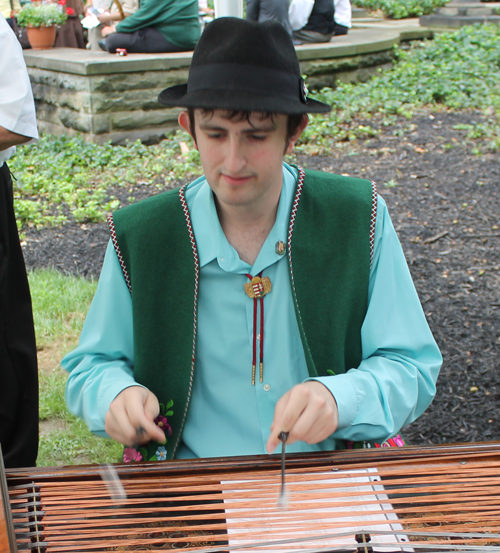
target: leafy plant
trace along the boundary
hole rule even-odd
[[[411,117],[418,109],[482,110],[488,116],[479,136],[470,138],[483,141],[478,147],[498,151],[500,144],[500,27],[493,25],[464,26],[458,32],[438,34],[433,41],[412,42],[411,46],[395,47],[395,61],[392,69],[381,71],[370,82],[354,84],[339,84],[336,89],[324,89],[312,96],[331,105],[333,109],[329,116],[313,116],[297,147],[298,152],[314,155],[329,151],[337,141],[352,141],[370,138],[379,132],[369,121],[377,118],[384,125],[392,125],[398,117]],[[61,225],[68,221],[91,222],[103,220],[106,213],[133,200],[140,185],[142,195],[151,195],[201,174],[198,151],[185,147],[191,144],[190,136],[180,131],[155,145],[147,146],[138,141],[125,146],[99,145],[87,142],[81,137],[59,137],[45,135],[37,143],[20,148],[8,163],[17,180],[15,184],[15,205],[19,228]]]
[[[355,140],[360,127],[359,121],[377,117],[390,124],[395,116],[411,117],[417,109],[423,108],[463,110],[468,109],[483,110],[490,118],[482,136],[489,138],[487,146],[496,149],[498,143],[500,106],[500,64],[498,54],[500,50],[500,27],[493,25],[466,26],[456,32],[439,34],[433,41],[415,42],[407,49],[400,47],[395,48],[396,57],[393,69],[381,72],[370,81],[360,84],[341,84],[335,89],[324,89],[313,97],[333,106],[329,118],[312,117],[310,125],[302,137],[302,151],[308,153],[311,148],[318,150],[331,148],[335,140]]]
[[[179,145],[190,141],[187,133],[179,132],[176,135],[153,146],[147,146],[138,141],[125,146],[99,145],[87,142],[80,136],[74,137],[44,135],[38,142],[19,149],[8,164],[17,180],[15,186],[15,207],[19,228],[30,226],[40,227],[61,225],[72,219],[78,222],[92,222],[104,220],[106,213],[118,208],[121,204],[112,192],[140,184],[150,189],[149,195],[156,193],[161,189],[168,187],[177,179],[198,176],[201,172],[198,153],[194,148],[183,155]]]
[[[67,14],[61,5],[50,2],[37,1],[33,1],[22,7],[17,17],[18,23],[21,27],[26,27],[30,26],[37,27],[47,27],[56,25],[59,26],[64,24],[67,18]]]
[[[445,5],[450,0],[354,0],[354,5],[371,11],[381,10],[386,17],[394,19],[398,19],[414,17],[430,14],[437,8]]]

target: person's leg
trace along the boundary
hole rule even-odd
[[[334,34],[334,36],[338,36],[345,35],[348,33],[349,28],[346,26],[335,23]]]
[[[88,30],[88,48],[92,51],[100,51],[99,42],[103,38],[101,32],[104,25],[100,24],[98,26]]]
[[[260,0],[247,0],[246,13],[246,19],[249,20],[254,21],[258,21],[259,19],[260,5]]]
[[[113,33],[106,38],[106,46],[109,53],[116,53],[116,48],[122,48],[126,49],[128,53],[157,53],[180,52],[184,50],[172,44],[155,28],[149,27],[132,33]]]
[[[287,30],[291,37],[292,31],[288,16],[289,0],[261,0],[258,21],[261,22],[268,20],[275,20],[280,22]]]
[[[327,34],[320,33],[315,31],[309,31],[302,29],[297,31],[293,31],[293,38],[296,42],[301,43],[320,43],[329,42],[333,36],[333,33]]]
[[[35,465],[38,449],[38,379],[36,349],[31,300],[27,277],[14,214],[13,203],[12,180],[7,165],[0,166],[0,441],[2,448],[5,466],[11,468]]]

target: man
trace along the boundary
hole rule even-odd
[[[21,46],[4,17],[0,15],[0,120],[0,439],[5,465],[10,468],[35,465],[38,447],[38,383],[36,350],[31,303],[27,277],[14,214],[12,181],[9,169],[6,162],[14,152],[16,146],[38,137],[35,110],[31,86],[24,60]]]
[[[110,219],[111,238],[95,298],[88,314],[79,347],[62,361],[69,374],[66,396],[70,410],[86,420],[91,430],[126,444],[125,460],[224,456],[273,452],[281,431],[289,432],[290,452],[341,448],[344,440],[383,440],[420,415],[432,400],[441,357],[427,325],[400,246],[384,204],[367,181],[301,170],[282,163],[308,123],[307,112],[324,113],[331,107],[307,97],[294,47],[284,27],[275,21],[258,23],[225,17],[209,23],[194,53],[187,84],[166,88],[158,98],[163,105],[188,108],[179,115],[179,124],[192,135],[205,175],[189,185],[117,211]]]

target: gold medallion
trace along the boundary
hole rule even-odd
[[[263,278],[258,276],[254,276],[250,282],[244,284],[245,291],[249,298],[254,299],[258,299],[262,298],[271,291],[271,282],[268,276]]]

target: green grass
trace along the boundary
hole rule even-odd
[[[32,300],[37,340],[38,344],[50,344],[65,337],[73,339],[78,335],[82,327],[85,315],[95,292],[97,285],[97,281],[70,276],[66,276],[56,270],[35,270],[30,273],[29,278]]]
[[[64,391],[67,375],[59,366],[61,356],[76,346],[85,316],[96,288],[96,282],[72,276],[66,276],[54,270],[40,270],[29,273],[29,280],[32,297],[37,343],[39,350],[40,406],[40,419],[41,433],[39,454],[37,462],[39,466],[50,466],[58,464],[71,464],[113,462],[119,460],[122,448],[119,444],[95,436],[90,433],[83,422],[72,416],[67,410],[64,398]]]
[[[10,169],[17,179],[15,190],[15,206],[19,228],[28,227],[58,226],[67,222],[69,212],[77,222],[92,222],[104,220],[106,213],[119,207],[120,203],[110,191],[114,186],[126,190],[139,183],[151,186],[152,190],[168,185],[177,179],[200,175],[198,152],[193,149],[186,155],[181,154],[180,143],[190,141],[188,134],[180,132],[156,145],[146,146],[139,141],[123,146],[113,146],[109,143],[102,145],[85,142],[81,136],[73,137],[44,135],[36,143],[19,149],[9,162]]]

